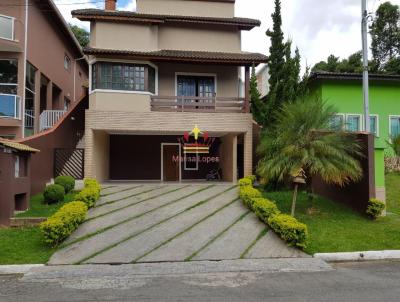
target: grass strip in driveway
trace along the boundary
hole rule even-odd
[[[185,186],[179,187],[159,194],[155,196],[154,196],[138,201],[132,203],[117,209],[112,210],[108,212],[86,219],[85,222],[89,221],[108,215],[135,205],[160,197],[164,195],[168,194],[181,190],[190,186],[191,185],[187,185]],[[194,191],[196,192],[183,196],[186,197],[198,192],[199,191]]]
[[[224,209],[231,205],[235,202],[239,200],[240,199],[235,198],[235,199],[224,205],[223,207],[219,208],[205,217],[201,219],[187,228],[170,238],[149,251],[133,260],[131,263],[135,263],[139,261],[141,259],[145,257],[158,249],[163,246],[167,244],[173,240],[177,238],[183,234],[189,231],[193,228],[206,220]]]
[[[126,237],[123,239],[108,246],[101,250],[100,250],[93,254],[81,260],[77,263],[75,264],[80,264],[105,252],[121,244],[142,234],[148,231],[181,215],[204,204],[233,189],[235,187],[231,187],[223,191],[213,195],[190,206],[186,208],[184,208],[178,212],[156,223],[151,225],[144,229],[136,233]]]
[[[112,225],[106,227],[97,231],[82,237],[76,239],[76,240],[72,241],[67,244],[60,246],[63,248],[96,235],[118,226],[133,220],[141,217],[147,214],[177,202],[191,195],[199,193],[212,187],[215,185],[211,185],[200,189],[199,190],[178,199],[172,201],[157,208],[148,211],[129,218]],[[213,197],[220,195],[226,191],[219,193]]]
[[[95,205],[95,208],[110,204],[123,200],[143,194],[165,187],[166,186],[158,186],[153,188],[152,188],[148,190],[136,193],[120,198],[114,200],[106,201],[108,202],[101,203],[97,205]],[[131,190],[135,189],[133,188],[129,189]],[[127,189],[126,191],[128,191]],[[119,191],[118,193],[120,193]]]
[[[266,228],[265,229],[261,231],[255,240],[249,245],[245,251],[241,254],[240,259],[244,259],[247,253],[255,246],[257,242],[267,234],[269,230],[270,229]]]
[[[130,186],[114,192],[104,194],[100,194],[100,197],[104,197],[115,194],[119,193],[133,189],[143,186],[141,185],[137,185],[135,186]],[[105,189],[106,188],[102,189],[105,190]]]
[[[230,229],[232,227],[239,222],[245,218],[250,212],[251,211],[247,211],[221,232],[218,234],[208,242],[202,247],[184,260],[185,261],[190,261],[197,255],[211,244],[214,242]]]

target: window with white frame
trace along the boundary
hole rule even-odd
[[[400,116],[390,116],[390,126],[389,124],[390,130],[390,137],[392,138],[400,135]]]
[[[346,117],[346,129],[347,131],[356,132],[361,131],[361,115],[357,114],[347,114]]]
[[[334,130],[343,130],[344,126],[344,122],[345,118],[344,114],[335,114],[330,120],[329,125],[329,129]]]
[[[18,61],[14,59],[2,59],[0,62],[0,117],[20,118],[20,98],[17,94],[18,82]]]
[[[16,20],[12,17],[1,15],[0,16],[0,38],[11,40],[14,40],[14,20]]]
[[[92,65],[92,89],[94,90],[98,89],[132,91],[139,91],[155,93],[156,81],[156,74],[155,70],[152,66],[145,64],[117,63],[105,62],[98,62]]]
[[[378,137],[379,135],[379,119],[378,115],[370,115],[370,132],[376,136]]]
[[[64,68],[69,71],[71,66],[71,60],[68,55],[65,55],[64,58]]]

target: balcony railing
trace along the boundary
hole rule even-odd
[[[34,128],[35,113],[34,110],[26,109],[25,112],[25,128]]]
[[[65,110],[45,110],[40,114],[40,118],[39,131],[43,131],[52,128],[66,112]]]
[[[10,118],[19,119],[21,118],[21,104],[20,97],[16,95],[6,94],[0,94],[0,117],[6,117]]]
[[[151,101],[151,111],[178,112],[209,112],[232,113],[239,113],[248,112],[248,108],[244,98],[211,97],[176,96],[152,96]]]

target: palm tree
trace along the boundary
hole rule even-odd
[[[307,99],[302,99],[292,103],[287,103],[283,105],[281,110],[276,113],[276,123],[263,133],[260,144],[257,150],[261,157],[257,170],[258,174],[267,180],[280,182],[290,177],[296,177],[301,170],[308,184],[312,177],[318,175],[327,183],[343,186],[362,177],[362,169],[357,157],[362,156],[360,143],[354,134],[343,131],[341,127],[332,125],[333,118],[336,113],[336,109],[317,98]],[[296,185],[292,207],[292,215],[294,215],[297,191]]]

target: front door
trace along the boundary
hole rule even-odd
[[[179,175],[180,170],[179,145],[163,145],[162,148],[162,153],[163,163],[162,167],[163,171],[163,181],[179,181],[180,179]]]

